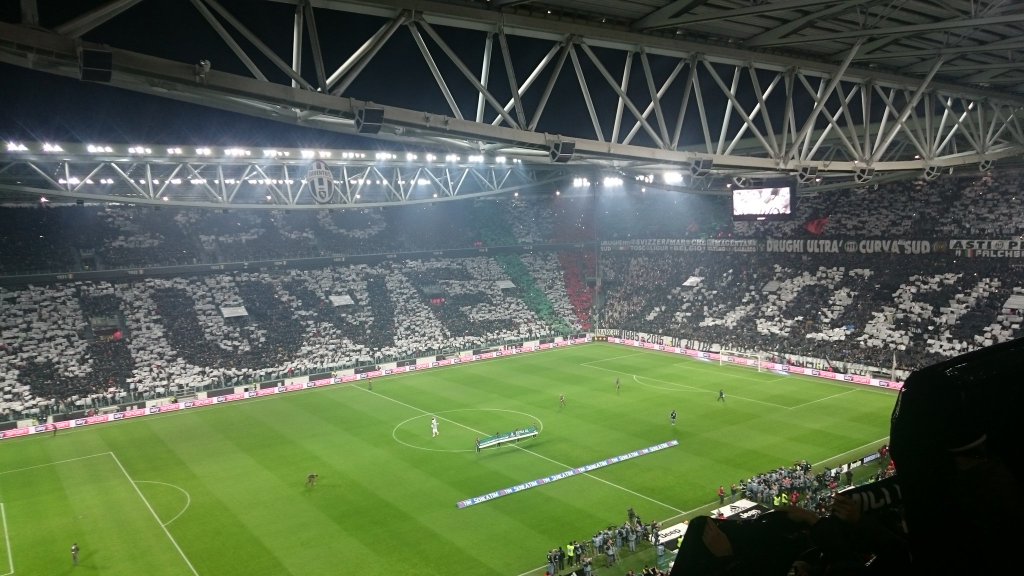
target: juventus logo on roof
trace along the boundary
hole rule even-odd
[[[334,179],[333,174],[324,161],[318,160],[311,164],[306,174],[306,182],[308,183],[312,197],[319,204],[330,203],[334,194]]]

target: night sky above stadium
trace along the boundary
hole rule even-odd
[[[41,141],[130,141],[168,144],[251,145],[394,148],[395,144],[313,130],[144,95],[0,64],[6,90],[0,90],[0,138]],[[86,35],[85,40],[188,64],[208,59],[215,70],[250,77],[250,72],[189,2],[168,0],[149,0],[139,3]],[[399,29],[345,93],[353,98],[445,115],[452,115],[411,34]],[[325,10],[315,11],[326,67],[332,72],[385,22],[383,18]],[[222,5],[280,55],[290,54],[294,6],[285,3],[221,0]],[[538,131],[588,137],[591,122],[577,81],[569,65],[556,82],[549,105]],[[472,71],[481,69],[484,33],[437,26],[446,41]],[[477,93],[437,47],[432,48],[434,59],[466,117],[473,117]],[[513,36],[508,39],[518,78],[522,80],[551,47],[551,43]],[[80,0],[64,3],[44,3],[40,8],[40,26],[54,27],[105,2],[101,0]],[[589,93],[607,131],[618,96],[592,79]],[[494,49],[490,89],[500,101],[510,96],[498,48]],[[287,77],[243,41],[248,53],[270,80],[285,85]],[[675,60],[651,55],[652,74],[660,83],[675,66]],[[18,2],[0,4],[0,21],[20,22]],[[620,73],[623,63],[617,55],[595,49],[613,75]],[[661,100],[668,110],[679,109],[683,91],[677,86]],[[523,95],[524,108],[534,110],[543,89],[535,87]],[[634,74],[633,83],[640,103],[649,97],[641,74]],[[308,45],[303,60],[304,77],[312,80],[313,58]],[[705,101],[708,112],[725,107],[725,98]],[[581,57],[581,65],[589,76],[596,77],[591,63]],[[699,140],[700,134],[683,134],[683,142]],[[642,130],[634,143],[643,145],[647,136]],[[696,99],[690,101],[691,114],[696,114]]]
[[[0,90],[0,138],[8,140],[57,141],[117,141],[121,142],[237,144],[289,146],[340,147],[351,145],[374,148],[383,145],[377,141],[290,125],[57,76],[0,63],[4,89]],[[163,0],[149,0],[134,7],[85,36],[87,40],[184,62],[211,61],[215,69],[250,77],[249,72],[190,4]],[[220,3],[237,16],[264,41],[283,54],[290,52],[292,7],[286,4],[225,0]],[[331,30],[376,29],[382,20],[322,10],[316,12],[326,62],[339,62],[364,41],[362,37],[352,34],[331,35]],[[349,91],[359,90],[353,97],[384,102],[393,85],[381,67],[401,68],[399,54],[414,46],[408,34],[396,34],[391,54],[385,49]],[[40,25],[48,29],[105,2],[100,0],[77,0],[73,3],[40,6]],[[21,20],[17,1],[0,4],[0,20],[15,23]],[[284,80],[284,75],[256,56],[260,69],[272,80]],[[308,77],[314,66],[307,46],[304,70]],[[428,74],[424,81],[434,83]]]
[[[58,141],[132,141],[163,144],[184,143],[334,147],[353,146],[394,148],[393,144],[295,126],[170,100],[0,64],[5,89],[0,90],[0,138],[9,140]],[[211,61],[215,70],[251,77],[248,71],[190,3],[166,0],[146,0],[85,35],[87,40],[182,62]],[[345,94],[363,100],[393,104],[395,91],[419,86],[424,101],[416,108],[451,115],[410,34],[399,30]],[[317,24],[328,69],[343,61],[385,21],[380,18],[317,9]],[[290,54],[293,6],[271,2],[224,0],[220,3],[279,54]],[[106,2],[102,0],[77,0],[73,3],[48,3],[40,7],[40,26],[49,29]],[[461,55],[470,67],[479,69],[483,34],[446,28],[444,38]],[[535,63],[549,48],[512,39],[515,56]],[[270,80],[283,83],[286,77],[252,48],[246,50]],[[0,20],[13,23],[21,21],[18,2],[0,4]],[[459,102],[475,102],[475,93],[453,83],[449,85]],[[436,62],[446,76],[459,75],[454,66],[439,53]],[[308,45],[303,60],[303,73],[310,80],[314,66]],[[565,121],[590,123],[583,109],[570,111],[583,116]],[[551,117],[560,121],[564,115],[560,109]],[[500,68],[493,71],[496,78],[503,75]]]

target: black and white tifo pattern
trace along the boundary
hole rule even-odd
[[[321,204],[330,202],[333,196],[334,188],[334,179],[332,173],[324,161],[318,160],[312,163],[306,174],[306,180],[309,186],[311,194],[316,202]]]

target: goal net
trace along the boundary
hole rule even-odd
[[[760,372],[764,372],[765,354],[750,353],[726,350],[721,350],[719,359],[720,365],[737,365],[755,368]]]

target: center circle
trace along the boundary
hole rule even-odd
[[[438,452],[476,452],[475,443],[477,438],[497,433],[506,432],[526,426],[536,426],[539,432],[543,432],[543,422],[532,414],[514,410],[491,408],[463,408],[426,413],[406,419],[395,426],[392,432],[393,439],[398,443],[415,449]],[[430,421],[433,416],[437,416],[439,433],[437,437],[432,436]],[[441,415],[461,413],[462,417],[445,417]],[[457,446],[468,446],[461,449]]]

